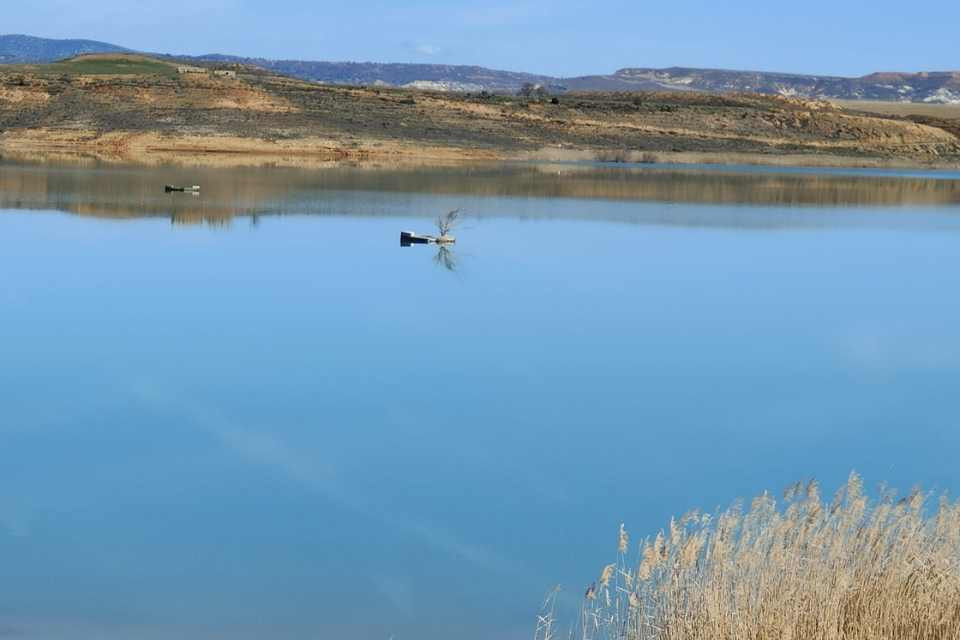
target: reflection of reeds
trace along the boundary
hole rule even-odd
[[[667,531],[641,542],[632,562],[624,551],[625,532],[621,531],[617,564],[603,567],[594,597],[584,599],[578,625],[579,638],[634,640],[955,640],[960,637],[960,503],[941,498],[936,508],[926,504],[928,495],[916,490],[899,501],[886,489],[874,503],[863,494],[861,478],[853,473],[830,503],[823,502],[816,482],[789,488],[779,509],[775,499],[766,493],[754,499],[747,510],[739,503],[716,515],[693,512],[671,521]]]

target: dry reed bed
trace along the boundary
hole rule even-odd
[[[605,567],[587,591],[573,636],[590,640],[960,640],[960,501],[951,503],[945,495],[931,505],[931,496],[916,489],[901,500],[885,488],[874,502],[864,495],[860,476],[853,474],[829,503],[822,500],[817,482],[793,485],[785,492],[782,506],[766,493],[754,499],[747,511],[740,502],[715,515],[690,512],[631,552],[627,533],[621,525],[617,561]],[[558,637],[552,596],[538,619],[536,640]]]

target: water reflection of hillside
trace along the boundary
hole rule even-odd
[[[447,196],[460,200],[484,197],[590,199],[655,202],[820,207],[862,207],[918,205],[960,205],[960,180],[933,176],[869,176],[827,173],[758,171],[727,171],[667,168],[619,168],[560,165],[524,165],[430,168],[370,168],[342,167],[308,170],[284,169],[234,169],[130,168],[0,164],[0,208],[55,210],[86,216],[117,218],[166,217],[176,224],[225,224],[234,217],[279,214],[331,214],[400,215],[393,207],[399,194]],[[164,184],[203,184],[201,197],[163,193]],[[579,215],[569,207],[557,212],[537,211],[536,217],[597,218],[597,208],[589,208]],[[363,211],[350,207],[351,200],[359,200],[362,193]],[[434,210],[425,210],[422,215],[434,216]],[[472,210],[472,215],[485,215],[483,211]],[[511,215],[503,210],[492,215]]]

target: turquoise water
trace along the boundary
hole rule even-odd
[[[855,468],[874,484],[958,491],[960,442],[960,182],[944,175],[840,175],[794,172],[524,166],[463,169],[206,170],[7,165],[0,169],[0,635],[18,638],[529,638],[542,595],[560,582],[572,603],[613,554],[620,521],[638,538],[658,531],[675,512],[713,507],[815,476],[829,493]],[[431,232],[431,218],[458,205],[467,215],[452,253],[397,245],[400,229]],[[205,185],[201,196],[162,194],[164,182]]]

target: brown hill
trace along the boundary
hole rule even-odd
[[[525,158],[742,161],[872,165],[897,164],[955,164],[960,162],[960,139],[945,126],[916,123],[902,116],[852,112],[828,103],[752,94],[715,95],[690,92],[574,93],[556,97],[522,97],[320,85],[284,77],[241,64],[179,69],[174,63],[138,56],[98,55],[47,65],[0,67],[0,151],[81,151],[127,159],[153,160],[185,154],[282,156],[289,158],[425,158],[442,159]]]

